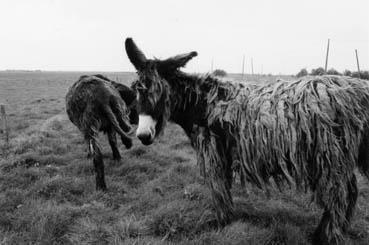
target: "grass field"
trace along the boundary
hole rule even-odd
[[[182,130],[176,125],[171,124],[167,127],[163,136],[152,145],[147,147],[142,145],[135,139],[133,149],[127,150],[121,145],[122,160],[118,162],[113,160],[106,138],[102,134],[100,138],[103,149],[108,189],[106,193],[95,191],[95,179],[92,163],[86,158],[87,148],[78,130],[71,124],[66,115],[64,97],[69,86],[82,74],[80,73],[40,72],[0,72],[0,103],[5,103],[9,119],[10,133],[10,144],[6,145],[1,134],[0,147],[0,244],[311,244],[311,236],[319,221],[322,212],[312,203],[309,193],[305,194],[297,193],[293,190],[278,191],[272,188],[268,194],[250,186],[243,190],[236,182],[232,190],[238,218],[224,228],[217,228],[212,210],[209,190],[204,186],[196,164],[195,154]],[[358,174],[360,191],[356,213],[347,236],[346,244],[369,244],[369,185],[367,180]],[[105,73],[109,78],[127,84],[134,79],[135,75],[131,73]],[[266,81],[276,77],[248,77],[248,79]],[[232,76],[237,80],[240,76]]]

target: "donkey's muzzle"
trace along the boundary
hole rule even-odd
[[[149,145],[153,143],[155,136],[155,130],[156,122],[151,116],[147,115],[139,115],[139,119],[136,135],[144,145]]]
[[[149,134],[145,134],[137,135],[137,136],[144,145],[149,145],[153,143],[154,139],[154,138],[151,134],[147,133]]]

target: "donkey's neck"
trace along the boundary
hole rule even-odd
[[[188,74],[179,71],[173,76],[166,78],[170,85],[171,91],[171,116],[170,120],[180,125],[185,131],[192,130],[193,125],[203,126],[207,126],[207,116],[211,106],[212,106],[209,100],[212,93],[216,93],[218,99],[222,99],[219,92],[220,89],[224,93],[222,88],[225,83],[209,75],[204,76]]]
[[[180,125],[186,132],[192,129],[193,124],[201,125],[205,122],[204,120],[206,112],[205,102],[206,96],[204,89],[201,85],[202,81],[197,76],[188,74],[178,71],[173,75],[166,78],[170,85],[171,114],[170,120]]]

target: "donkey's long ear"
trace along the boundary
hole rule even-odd
[[[137,46],[132,39],[133,38],[127,38],[125,41],[125,46],[128,57],[131,62],[135,67],[138,70],[142,70],[144,67],[147,60],[147,59],[143,53]]]
[[[178,55],[167,59],[160,62],[160,68],[167,70],[175,70],[181,67],[184,67],[188,61],[197,56],[197,52],[193,51],[193,52]]]

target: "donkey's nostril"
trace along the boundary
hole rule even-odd
[[[145,133],[147,134],[143,134],[137,135],[137,136],[144,145],[149,145],[153,143],[153,138],[151,134],[149,133]]]

